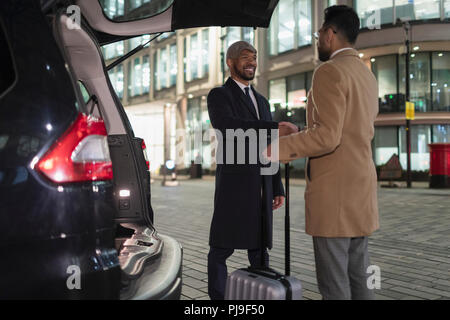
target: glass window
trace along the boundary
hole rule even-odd
[[[418,20],[435,19],[440,18],[440,6],[441,0],[360,0],[355,1],[356,10],[361,20],[361,28],[373,28],[379,25],[390,24],[394,23],[394,12],[396,18],[399,18],[409,20]]]
[[[142,36],[135,37],[133,38],[128,40],[129,46],[128,50],[130,51],[134,49],[138,46],[142,44],[144,44],[150,40],[150,35],[144,35]]]
[[[157,84],[158,82],[157,88],[158,90],[162,88],[167,88],[168,86],[167,82],[168,78],[168,74],[167,70],[168,66],[168,59],[167,48],[165,47],[160,49],[159,53],[158,70],[158,79]]]
[[[113,85],[119,98],[121,99],[123,98],[124,82],[124,78],[123,65],[118,65],[120,66],[117,66],[116,76],[116,80],[114,85]]]
[[[379,104],[381,113],[392,112],[401,112],[404,108],[404,95],[397,95],[398,90],[397,69],[397,55],[390,55],[388,56],[384,56],[373,58],[371,60],[372,70],[378,82],[379,94]]]
[[[106,60],[112,59],[123,55],[124,53],[124,44],[123,40],[118,42],[114,43],[103,46],[102,45],[102,50],[105,61]]]
[[[311,9],[311,1],[305,0],[299,0],[297,6],[297,13],[296,17],[298,20],[298,46],[304,46],[310,44],[312,40],[312,26],[310,17]]]
[[[242,29],[241,27],[242,33],[242,40],[247,42],[253,45],[254,45],[254,29],[250,27],[243,27]]]
[[[277,79],[269,81],[269,101],[273,118],[276,122],[287,121],[292,122],[302,129],[306,123],[306,93],[309,89],[311,81],[312,72],[311,72],[294,75],[286,78]],[[305,159],[299,159],[292,162],[291,164],[295,170],[304,170],[305,166]]]
[[[157,71],[155,75],[155,81],[157,90],[170,87],[176,84],[177,68],[177,47],[175,43],[160,49],[155,55],[155,64],[157,67]]]
[[[170,61],[169,65],[170,71],[170,80],[169,85],[172,86],[176,84],[178,67],[177,66],[177,48],[176,44],[172,44],[171,46],[170,44]]]
[[[411,170],[420,171],[424,171],[429,170],[429,159],[430,159],[428,146],[431,142],[431,137],[430,133],[431,127],[424,125],[412,125],[411,128]],[[407,159],[406,136],[406,129],[403,125],[400,129],[400,138],[399,142],[400,146],[400,163],[405,171],[407,167]]]
[[[332,6],[337,5],[337,0],[328,0],[328,7]]]
[[[432,80],[431,87],[432,93],[433,111],[450,111],[450,52],[436,52],[432,54]]]
[[[298,74],[297,75],[291,76],[286,79],[287,85],[287,93],[288,97],[287,106],[288,104],[287,113],[287,120],[294,123],[298,126],[303,127],[306,125],[306,104],[307,98],[306,77],[306,73]]]
[[[278,17],[279,21],[278,26],[278,42],[277,51],[282,52],[290,50],[294,48],[294,43],[295,35],[294,37],[295,27],[295,19],[294,0],[280,0],[278,8]]]
[[[373,28],[377,26],[393,22],[394,17],[393,4],[393,0],[356,0],[355,3],[356,11],[359,15],[362,28]]]
[[[106,16],[112,19],[123,16],[125,11],[125,6],[124,4],[125,0],[101,0],[100,3],[102,5],[104,13],[106,14]]]
[[[191,161],[194,161],[196,156],[201,153],[201,145],[195,144],[195,135],[207,128],[202,128],[202,110],[201,99],[199,96],[198,98],[188,99],[187,106],[187,111],[185,123],[186,131],[186,154],[185,163],[188,168],[190,165]]]
[[[283,79],[270,80],[269,83],[269,101],[271,108],[271,112],[272,112],[276,114],[282,110],[280,109],[285,109],[287,108],[286,97],[286,82],[285,78],[281,78]]]
[[[398,144],[398,131],[397,127],[375,127],[374,146],[374,161],[377,166],[381,166],[387,163],[392,156],[399,153]]]
[[[187,82],[205,77],[209,71],[209,29],[203,29],[203,30],[185,38],[184,45],[184,51],[185,81]]]
[[[204,29],[202,32],[202,73],[201,77],[203,77],[208,74],[209,70],[209,29]]]
[[[0,48],[3,48],[0,52],[0,97],[15,83],[16,75],[12,57],[7,40],[6,36],[0,24]]]
[[[269,27],[269,51],[272,56],[287,51],[303,46],[311,44],[312,38],[311,34],[312,30],[311,17],[312,8],[311,7],[311,0],[281,0],[273,15],[272,21]]]
[[[175,32],[165,32],[159,36],[156,40],[157,42],[162,41],[176,34]]]
[[[415,110],[418,112],[432,111],[431,104],[430,79],[430,53],[425,52],[423,53],[415,53],[411,54],[410,63],[410,101],[415,103]],[[399,61],[400,89],[400,93],[405,94],[405,80],[406,76],[405,72],[405,55],[403,55]]]
[[[420,53],[412,53],[410,60],[410,100],[415,103],[415,108],[417,112],[441,111],[450,111],[450,91],[449,87],[450,71],[450,56],[449,52],[424,52]],[[372,65],[372,70],[378,80],[379,90],[380,113],[393,112],[403,112],[405,101],[405,55],[400,56],[390,55],[391,56],[374,57],[371,59]],[[398,69],[397,66],[397,58],[398,60]]]
[[[444,10],[445,14],[444,15],[446,19],[449,18],[450,18],[450,0],[445,0],[444,3]]]
[[[172,5],[173,0],[99,0],[102,7],[105,15],[110,19],[116,21],[129,21],[138,20],[150,17],[158,14],[164,11]]]
[[[448,125],[434,125],[432,126],[433,138],[433,143],[450,143],[450,124],[446,124]]]
[[[427,19],[440,18],[440,0],[413,0],[415,1],[407,0],[395,0],[395,10],[397,18],[402,18],[408,20],[423,20]]]
[[[124,79],[123,72],[123,65],[121,64],[116,67],[108,72],[109,77],[112,85],[118,97],[121,99],[123,98]]]
[[[132,82],[133,82],[132,94],[133,96],[142,94],[141,93],[142,83],[142,66],[140,62],[140,58],[136,58],[134,59],[133,68],[133,78]]]
[[[142,93],[144,94],[149,93],[150,85],[150,66],[149,55],[145,55],[142,59],[142,89],[143,89]]]
[[[183,41],[183,66],[184,80],[186,83],[188,78],[187,73],[187,37],[185,37]]]
[[[306,124],[306,111],[307,93],[310,89],[312,74],[312,72],[307,72],[294,75],[288,77],[269,81],[269,101],[273,115],[274,121],[287,121],[292,122],[301,128],[303,128]]]
[[[226,29],[225,48],[224,47],[225,51],[226,52],[229,46],[235,42],[242,40],[241,37],[241,28],[239,27],[229,27]]]
[[[148,93],[150,84],[150,71],[149,56],[147,55],[143,57],[138,57],[128,63],[128,95],[131,97]]]
[[[200,55],[199,54],[199,38],[197,33],[193,35],[192,35],[190,39],[190,45],[191,47],[189,61],[190,59],[190,78],[191,80],[199,78],[198,68]]]

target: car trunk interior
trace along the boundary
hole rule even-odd
[[[109,148],[113,166],[114,180],[114,198],[116,202],[116,217],[117,229],[115,246],[119,253],[119,259],[123,273],[122,281],[125,288],[132,279],[138,277],[142,272],[146,261],[159,255],[163,245],[152,225],[152,210],[150,204],[150,178],[142,151],[141,144],[142,140],[134,137],[124,110],[113,90],[106,72],[100,49],[88,30],[83,27],[75,29],[69,29],[67,23],[68,17],[61,12],[54,21],[54,32],[68,64],[69,69],[74,79],[82,82],[91,96],[95,96],[98,102],[97,111],[94,107],[94,116],[102,116],[107,129]]]

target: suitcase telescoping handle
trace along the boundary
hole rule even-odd
[[[285,274],[286,276],[290,276],[290,221],[289,202],[290,198],[289,197],[289,171],[290,167],[289,163],[286,163],[285,166]]]
[[[289,172],[290,166],[288,162],[285,165],[285,275],[290,277],[290,223],[289,202],[290,198],[289,197]],[[265,255],[265,245],[264,247],[265,239],[265,222],[264,215],[262,215],[261,242],[261,266],[266,266]]]

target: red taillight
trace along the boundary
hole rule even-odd
[[[76,120],[66,132],[55,143],[52,147],[37,164],[37,169],[54,182],[60,183],[103,180],[111,180],[113,177],[112,164],[109,152],[106,129],[103,120],[97,119],[80,113]]]
[[[148,156],[146,150],[146,145],[144,140],[142,140],[142,148],[144,156],[148,170],[150,170],[150,163],[148,159]]]

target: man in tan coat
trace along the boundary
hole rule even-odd
[[[372,274],[366,274],[369,265],[368,246],[368,236],[379,228],[377,198],[377,177],[372,155],[371,144],[374,134],[374,122],[378,112],[378,91],[376,79],[353,48],[360,26],[359,19],[354,10],[346,6],[334,6],[325,10],[325,23],[316,35],[320,60],[324,62],[314,71],[312,87],[308,95],[307,114],[307,128],[300,132],[291,124],[292,134],[280,138],[279,149],[279,159],[284,162],[307,157],[305,201],[306,205],[306,233],[313,236],[316,267],[319,289],[324,299],[373,299],[374,293],[368,288],[367,279]]]

